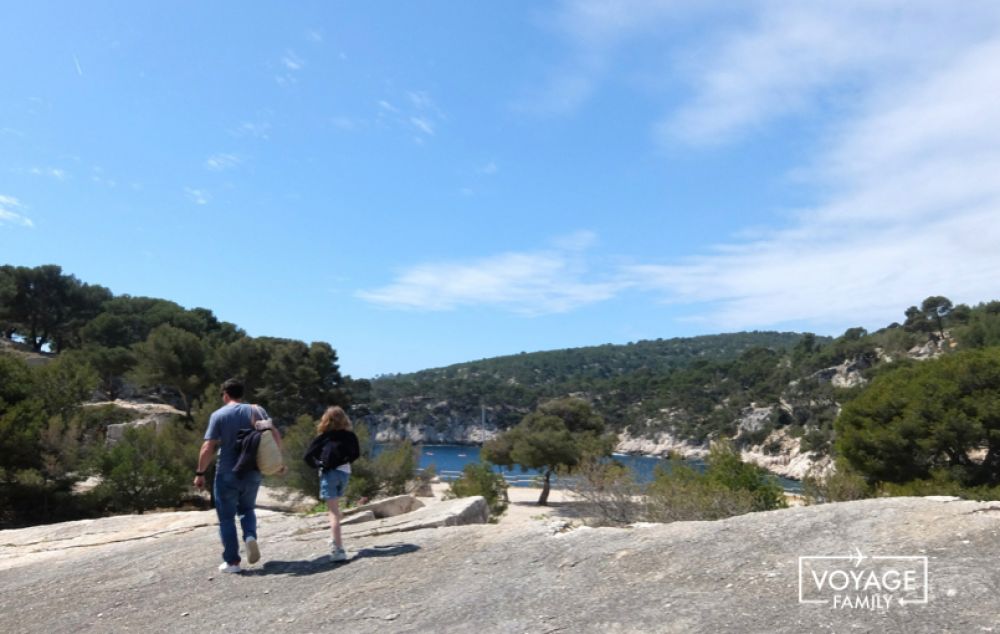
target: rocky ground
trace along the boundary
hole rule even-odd
[[[347,541],[354,558],[341,564],[327,563],[325,519],[264,510],[261,520],[262,563],[239,575],[222,575],[215,570],[220,549],[212,512],[178,513],[107,519],[0,532],[0,628],[1,632],[256,631],[307,632],[814,632],[1000,632],[1000,574],[995,563],[1000,544],[1000,503],[980,503],[941,498],[894,498],[788,509],[710,522],[690,522],[619,529],[568,528],[563,518],[574,513],[573,501],[555,495],[553,507],[543,511],[532,504],[535,491],[512,489],[512,510],[500,523],[422,528],[413,518],[445,517],[454,504],[425,499],[426,507],[404,516],[379,521],[382,527],[410,522],[403,530],[373,531],[370,521],[348,528]],[[876,568],[921,566],[921,559],[875,559],[871,557],[927,557],[927,584],[915,576],[916,588],[904,598],[919,600],[926,586],[926,603],[898,605],[899,594],[878,608],[799,603],[800,556],[844,556],[844,560],[822,560],[823,564],[842,568],[844,576]],[[806,598],[833,601],[829,592],[807,592]]]

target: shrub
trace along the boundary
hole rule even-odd
[[[662,522],[699,520],[713,520],[747,513],[753,510],[753,495],[747,490],[730,490],[719,483],[711,481],[691,467],[678,460],[672,460],[669,469],[657,468],[653,482],[647,487],[646,514],[651,521]]]
[[[378,493],[389,495],[399,495],[405,493],[407,482],[414,476],[418,463],[418,450],[411,441],[405,440],[400,442],[391,444],[382,449],[372,461],[372,473],[378,486]]]
[[[814,476],[810,473],[803,480],[803,496],[807,504],[817,504],[829,502],[851,501],[871,497],[871,488],[863,477],[845,465],[838,465],[837,470],[822,477]]]
[[[590,524],[599,526],[608,525],[627,525],[645,519],[647,513],[641,498],[641,490],[635,481],[631,470],[616,460],[607,461],[588,459],[579,466],[576,477],[571,480],[571,490],[582,502],[579,508]]]
[[[319,492],[319,481],[317,470],[307,465],[303,457],[307,448],[315,436],[315,429],[316,421],[310,416],[304,415],[299,417],[293,425],[287,428],[282,436],[282,445],[287,472],[281,476],[280,485],[288,487],[314,498],[318,498]],[[354,472],[350,479],[354,480]]]
[[[489,508],[491,518],[498,518],[507,508],[508,504],[507,491],[508,485],[502,475],[493,471],[492,466],[488,461],[480,463],[469,463],[465,465],[461,476],[450,483],[446,498],[455,498],[475,496],[480,496],[484,497]]]
[[[777,480],[763,469],[755,465],[743,462],[731,443],[724,441],[718,441],[712,445],[707,461],[707,467],[704,477],[710,482],[730,491],[745,491],[751,495],[753,511],[769,510],[786,506],[783,490]]]
[[[190,456],[196,451],[183,447],[186,443],[181,440],[186,434],[181,431],[158,434],[154,427],[127,428],[121,441],[98,456],[98,467],[103,480],[93,493],[106,502],[110,510],[141,513],[154,508],[180,505],[186,492],[190,474]],[[185,456],[188,460],[182,464],[180,456]]]
[[[685,520],[713,520],[754,511],[770,510],[787,506],[782,489],[775,479],[758,466],[743,462],[729,442],[715,442],[710,452],[705,473],[700,473],[678,460],[672,458],[668,469],[658,467],[646,493],[647,516],[654,521],[665,522]]]

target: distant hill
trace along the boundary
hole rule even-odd
[[[737,439],[744,456],[790,477],[801,477],[814,461],[829,461],[835,421],[842,406],[863,392],[873,377],[894,366],[964,350],[1000,346],[1000,301],[988,301],[972,307],[934,295],[902,312],[906,320],[872,332],[855,326],[834,339],[808,333],[748,332],[598,346],[506,356],[406,374],[378,377],[355,388],[354,416],[369,424],[380,441],[406,438],[423,443],[479,443],[514,425],[542,401],[567,396],[585,397],[619,436],[619,450],[662,455],[673,451],[692,456],[707,449],[706,441],[723,436]]]
[[[752,350],[768,350],[778,354],[788,351],[804,337],[802,333],[754,331],[694,337],[650,340],[620,345],[613,344],[511,355],[463,363],[411,373],[379,376],[371,380],[371,394],[356,393],[356,405],[367,405],[367,413],[376,416],[406,417],[409,422],[441,425],[433,410],[435,404],[447,401],[447,418],[463,417],[470,421],[479,420],[484,414],[493,425],[504,428],[514,424],[541,401],[575,393],[584,393],[604,404],[598,408],[617,427],[627,422],[616,407],[616,403],[640,401],[656,390],[654,385],[677,371],[700,365],[731,362]],[[832,339],[819,337],[816,341],[823,344]]]

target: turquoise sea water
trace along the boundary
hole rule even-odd
[[[437,474],[444,480],[452,479],[458,476],[465,464],[480,461],[478,446],[447,445],[422,445],[419,467],[423,469],[434,465]],[[613,457],[632,469],[639,483],[652,481],[655,466],[668,462],[663,459],[649,456],[638,456],[617,454]],[[534,486],[539,473],[534,470],[523,471],[519,468],[509,471],[498,468],[513,486]],[[801,482],[775,476],[786,491],[793,492],[801,492]],[[704,470],[705,463],[696,459],[690,459],[685,462],[698,470]],[[554,478],[554,487],[559,485]]]

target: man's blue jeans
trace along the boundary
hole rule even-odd
[[[220,535],[224,550],[223,559],[226,563],[233,564],[240,562],[239,545],[234,517],[239,516],[244,541],[250,537],[257,538],[255,507],[256,499],[262,476],[259,471],[251,471],[238,475],[230,471],[217,471],[214,483],[214,492]]]

